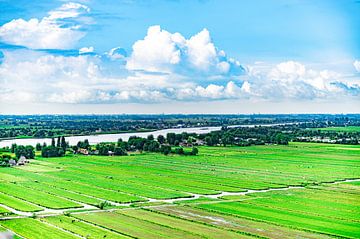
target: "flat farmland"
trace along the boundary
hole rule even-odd
[[[332,127],[320,128],[316,128],[319,130],[324,131],[328,131],[345,132],[360,132],[360,126],[348,126],[344,127]]]
[[[245,147],[199,147],[199,155],[195,156],[163,155],[155,153],[138,153],[127,156],[113,157],[71,155],[60,158],[38,158],[26,166],[0,169],[0,204],[24,213],[21,218],[9,218],[0,221],[0,225],[13,231],[25,238],[39,238],[26,228],[32,225],[45,230],[54,230],[54,235],[65,238],[161,238],[248,238],[252,237],[273,238],[329,238],[333,237],[360,238],[360,182],[355,181],[360,178],[360,146],[337,145],[310,143],[291,143],[287,146],[268,145]],[[8,209],[2,208],[2,214],[7,214]],[[26,213],[36,213],[31,219]],[[107,205],[100,206],[107,200]]]

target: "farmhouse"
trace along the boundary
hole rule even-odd
[[[24,164],[29,162],[26,158],[25,156],[21,156],[18,161],[17,164],[18,165],[26,165]]]
[[[14,159],[10,159],[9,162],[10,167],[11,166],[15,166],[16,165],[16,161]]]
[[[79,148],[77,152],[80,154],[84,155],[88,155],[89,153],[87,149]]]

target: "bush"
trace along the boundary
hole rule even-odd
[[[114,151],[114,155],[121,156],[127,155],[127,152],[121,147],[115,147]]]
[[[197,155],[198,153],[198,149],[195,147],[193,147],[191,153],[191,155]]]
[[[167,154],[171,153],[171,146],[165,145],[161,145],[160,150],[160,152],[164,154],[165,155],[169,155]]]
[[[106,201],[103,201],[99,203],[97,207],[102,210],[106,208],[107,207],[112,206],[112,204]]]
[[[49,146],[45,146],[47,147],[43,147],[41,153],[42,157],[47,157],[45,158],[54,157],[61,157],[65,155],[65,151],[61,147]]]
[[[177,147],[179,148],[175,148],[174,151],[175,154],[184,155],[184,149],[181,147]]]

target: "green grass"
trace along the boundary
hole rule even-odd
[[[304,230],[309,230],[326,234],[354,238],[358,238],[360,235],[359,225],[360,227],[360,187],[354,188],[352,194],[342,190],[347,184],[336,184],[336,187],[328,186],[314,187],[306,189],[300,189],[285,191],[273,191],[265,193],[261,193],[251,194],[239,201],[224,202],[209,204],[205,204],[195,205],[195,207],[206,210],[234,216],[263,221]]]
[[[204,224],[205,225],[213,226],[234,231],[241,233],[246,233],[260,237],[269,238],[286,238],[290,239],[295,238],[321,238],[320,235],[287,227],[271,224],[265,222],[257,221],[250,219],[236,217],[229,215],[222,214],[211,211],[204,210],[197,208],[185,206],[170,206],[168,207],[156,207],[147,210],[150,210],[167,215],[173,217]]]
[[[332,127],[320,128],[316,128],[316,130],[327,131],[345,132],[360,132],[360,126],[347,126],[345,127]]]
[[[227,238],[239,238],[240,236],[239,234],[226,230],[222,229],[185,220],[149,211],[140,209],[138,210],[120,210],[116,211],[117,213],[128,216],[138,219],[151,222],[155,222],[158,224],[168,227],[173,228],[207,238],[216,238],[220,239]]]
[[[11,212],[4,208],[0,206],[0,215],[7,215],[11,213]]]
[[[26,182],[21,184],[23,186],[30,188],[30,189],[43,190],[54,195],[60,195],[63,197],[73,200],[92,205],[97,206],[103,200],[100,200],[86,196],[63,189],[52,186],[47,185],[49,184],[42,183],[30,182]]]
[[[49,194],[45,192],[31,189],[22,186],[18,184],[8,183],[0,183],[0,192],[5,194],[10,195],[23,200],[42,206],[54,209],[61,209],[66,208],[81,207],[81,205],[54,195]]]
[[[50,238],[51,235],[51,239],[76,239],[80,238],[68,233],[60,230],[54,227],[45,224],[36,219],[25,218],[27,219],[17,219],[4,221],[0,221],[0,224],[6,228],[16,232],[17,234],[26,238],[39,239]]]
[[[0,168],[0,203],[22,211],[36,211],[40,209],[32,204],[53,208],[82,208],[77,201],[97,206],[102,199],[122,203],[134,202],[134,207],[108,212],[73,213],[71,217],[57,216],[39,220],[14,220],[26,228],[35,223],[42,228],[49,223],[85,237],[100,238],[106,233],[107,237],[126,236],[142,238],[196,238],[213,237],[234,238],[252,235],[269,238],[319,238],[329,236],[355,238],[360,237],[359,229],[360,213],[359,182],[332,184],[321,183],[354,178],[360,178],[360,146],[307,143],[291,143],[287,146],[273,145],[242,147],[199,147],[200,154],[196,156],[163,155],[155,153],[147,153],[118,157],[69,155],[61,158],[43,158],[39,157],[27,166],[10,168]],[[245,196],[225,196],[219,199],[208,199],[206,195],[217,194],[223,191],[232,192],[241,192],[251,189],[283,188],[292,185],[307,185],[307,189],[294,189],[286,191],[275,191],[249,194]],[[202,198],[179,202],[172,205],[159,201],[148,202],[148,198],[153,199],[170,199],[182,197],[191,197],[191,194],[205,194]],[[19,226],[11,225],[16,232],[23,230]]]
[[[88,222],[93,223],[99,226],[113,230],[117,232],[137,238],[146,238],[150,239],[157,238],[169,238],[171,235],[171,238],[199,238],[199,236],[185,231],[172,228],[161,225],[155,222],[151,222],[143,220],[129,216],[123,215],[113,212],[99,212],[101,213],[81,214],[77,214],[73,216],[75,217]]]
[[[17,210],[27,212],[33,212],[40,211],[43,209],[35,205],[33,205],[22,200],[2,193],[0,193],[0,203],[8,206]]]
[[[67,230],[87,238],[90,239],[102,238],[111,239],[115,239],[130,238],[128,237],[123,235],[112,231],[97,227],[94,225],[89,224],[79,220],[72,217],[62,216],[58,216],[60,217],[49,217],[42,219],[41,220],[61,228],[63,228]]]

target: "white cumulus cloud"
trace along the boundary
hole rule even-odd
[[[130,70],[140,70],[152,72],[167,72],[165,73],[185,72],[194,74],[199,73],[207,75],[225,74],[232,73],[239,75],[244,73],[244,69],[239,62],[226,57],[225,52],[217,49],[211,39],[209,31],[205,29],[193,36],[187,39],[179,33],[171,33],[163,29],[159,26],[150,26],[145,38],[134,43],[132,53],[127,62],[126,67]]]
[[[253,66],[248,76],[251,86],[251,90],[249,89],[253,94],[265,98],[280,99],[285,98],[308,99],[327,97],[333,97],[341,93],[346,95],[352,94],[359,89],[359,85],[357,83],[349,81],[340,73],[329,70],[319,70],[309,69],[303,64],[293,61],[286,61],[278,64],[274,67],[268,70],[261,69],[257,70],[256,66]],[[348,89],[354,89],[351,93]]]
[[[0,39],[6,43],[24,46],[29,48],[38,49],[68,49],[74,46],[75,43],[85,35],[85,32],[79,30],[80,25],[73,22],[70,24],[66,20],[72,19],[77,17],[84,13],[88,12],[89,8],[83,5],[76,3],[66,3],[57,9],[50,11],[48,16],[41,19],[33,18],[29,20],[19,19],[15,19],[1,26],[0,27]]]

